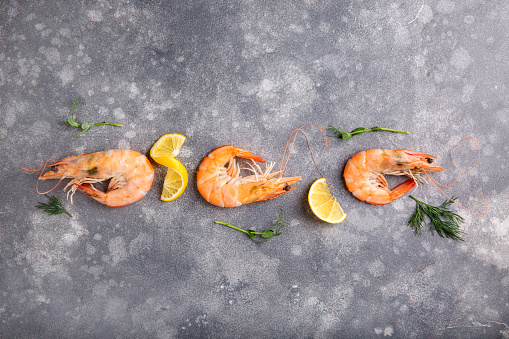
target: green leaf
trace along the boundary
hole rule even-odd
[[[241,228],[232,225],[226,222],[219,221],[215,221],[215,223],[227,226],[241,232],[245,233],[254,241],[259,243],[263,243],[272,237],[281,235],[282,233],[281,229],[286,226],[282,220],[284,215],[284,211],[282,207],[280,207],[281,212],[278,217],[278,219],[274,221],[271,227],[262,232],[256,232],[255,230],[249,229],[245,230]],[[275,231],[272,229],[277,226],[278,226],[277,230]]]
[[[83,132],[85,132],[89,130],[90,129],[90,125],[87,123],[85,122],[81,124],[81,128]]]
[[[71,118],[67,120],[64,120],[68,125],[76,128],[80,128],[82,130],[78,135],[78,137],[81,137],[81,134],[89,130],[92,126],[107,125],[117,126],[120,127],[124,125],[120,124],[108,122],[105,122],[93,124],[90,124],[86,122],[82,123],[78,123],[74,120],[74,116],[77,106],[84,105],[88,111],[90,110],[86,105],[84,99],[80,98],[76,100],[71,100],[74,106],[71,114]]]
[[[72,119],[67,119],[69,120],[64,120],[67,124],[73,127],[77,127],[81,126]]]
[[[254,240],[255,240],[256,234],[256,232],[254,230],[248,229],[247,228],[246,232],[251,239]]]
[[[351,133],[344,132],[336,128],[331,125],[329,125],[328,130],[329,131],[333,133],[335,135],[329,135],[346,140],[350,139],[353,137],[352,136],[361,134],[372,131],[387,131],[395,133],[399,133],[410,134],[409,132],[392,129],[377,127],[377,126],[370,129],[365,129],[367,128],[361,127],[357,128],[350,132]]]
[[[269,229],[265,231],[260,235],[262,238],[268,239],[276,235],[276,233],[271,229]]]

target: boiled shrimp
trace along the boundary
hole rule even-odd
[[[357,198],[368,203],[378,205],[388,204],[397,199],[412,189],[420,179],[419,174],[428,171],[441,171],[446,170],[432,162],[437,157],[416,151],[407,150],[375,149],[371,149],[358,153],[348,160],[343,173],[346,185],[349,191]],[[391,189],[389,189],[387,181],[383,175],[405,175],[411,178]]]
[[[197,186],[198,190],[205,200],[216,206],[225,207],[235,207],[251,203],[275,198],[282,194],[294,189],[290,186],[300,180],[300,177],[284,177],[280,176],[276,177],[280,172],[270,173],[273,166],[269,165],[263,171],[255,162],[266,163],[263,159],[248,151],[231,145],[225,145],[214,150],[207,156],[202,161],[197,172]],[[253,162],[250,169],[253,174],[245,177],[240,176],[241,170],[234,157],[237,157],[252,160]]]
[[[99,202],[110,207],[119,207],[126,206],[139,200],[150,190],[154,176],[154,171],[150,162],[147,157],[135,151],[120,149],[71,156],[67,157],[50,165],[50,171],[40,175],[40,180],[73,178],[64,189],[70,188],[71,197],[78,189]],[[106,192],[97,188],[92,184],[103,182],[110,179]]]

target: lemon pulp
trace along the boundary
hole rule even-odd
[[[174,133],[170,133],[162,136],[156,141],[150,150],[150,156],[158,163],[167,166],[166,164],[160,162],[168,162],[165,160],[168,156],[173,158],[177,156],[183,143],[186,141],[186,137],[180,134]]]
[[[308,199],[309,205],[312,211],[319,219],[329,223],[333,223],[334,224],[342,222],[347,216],[340,205],[330,191],[325,178],[319,178],[311,186],[308,195]]]
[[[166,201],[172,201],[180,197],[185,190],[188,182],[188,176],[187,171],[183,165],[177,159],[173,158],[168,158],[166,162],[168,167],[168,169],[164,180],[162,193],[161,196],[161,200]]]

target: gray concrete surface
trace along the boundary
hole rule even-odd
[[[283,1],[27,1],[5,0],[0,3],[0,147],[2,155],[0,194],[0,336],[4,338],[268,338],[272,337],[321,338],[509,338],[509,191],[508,182],[509,70],[509,2],[503,0]],[[161,134],[179,132],[188,136],[179,158],[189,171],[190,183],[184,194],[174,202],[159,201],[165,169],[154,163],[155,181],[151,191],[139,202],[120,209],[108,208],[78,192],[72,205],[66,198],[62,183],[54,192],[74,217],[47,215],[33,206],[46,199],[35,192],[37,176],[20,168],[37,168],[43,160],[123,147],[146,153]],[[314,217],[307,204],[307,191],[318,177],[302,134],[297,140],[285,174],[303,176],[294,190],[277,199],[225,210],[211,205],[198,194],[194,177],[200,160],[214,148],[228,143],[243,147],[278,165],[291,130],[308,123],[325,128],[330,124],[349,131],[357,127],[385,126],[410,131],[410,135],[383,133],[364,134],[347,141],[329,138],[326,151],[320,130],[306,128],[318,164],[349,217],[339,225],[327,225]],[[348,192],[340,175],[348,159],[359,151],[372,148],[415,149],[438,156],[437,162],[448,170],[432,176],[446,185],[477,161],[477,148],[471,140],[460,143],[450,161],[451,148],[461,139],[473,137],[480,144],[480,164],[445,191],[473,211],[482,212],[485,204],[475,196],[485,193],[489,208],[483,217],[453,206],[465,219],[463,243],[425,233],[417,237],[406,224],[415,206],[407,195],[387,206],[372,206],[357,200]],[[216,219],[247,228],[264,229],[278,215],[278,206],[285,208],[285,233],[262,245],[251,242],[244,234],[213,223]],[[125,127],[97,126],[78,139],[76,130],[64,124],[72,109],[71,99],[84,98],[90,111],[79,111],[77,120],[91,123],[105,120],[123,123]],[[445,198],[433,185],[424,185],[411,194],[435,205]],[[39,188],[48,190],[55,182],[42,182]]]

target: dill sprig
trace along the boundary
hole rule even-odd
[[[450,239],[463,241],[459,234],[465,233],[460,228],[460,223],[464,223],[464,219],[459,215],[449,210],[449,206],[457,199],[453,197],[445,201],[438,207],[427,204],[410,195],[410,196],[416,203],[416,208],[414,213],[408,221],[408,225],[414,230],[415,234],[421,235],[421,226],[426,224],[426,214],[430,220],[428,227],[433,235],[435,231],[440,237],[450,238]]]
[[[274,236],[278,236],[282,234],[282,228],[286,226],[282,220],[284,215],[284,211],[282,207],[280,207],[280,211],[281,211],[277,220],[273,221],[273,225],[269,228],[262,232],[257,232],[251,229],[245,230],[227,223],[228,222],[215,221],[215,223],[227,226],[229,227],[247,234],[252,240],[259,243],[263,243],[267,241]],[[276,230],[273,229],[277,226]]]
[[[386,131],[396,133],[411,134],[407,131],[397,130],[393,129],[378,127],[373,127],[369,129],[362,127],[357,128],[349,132],[342,131],[330,125],[327,130],[332,133],[334,134],[329,136],[335,137],[339,139],[347,140],[351,138],[355,135],[361,134],[372,131],[374,132],[379,131]]]
[[[57,198],[53,196],[50,196],[46,195],[50,202],[46,203],[38,202],[40,203],[34,207],[36,207],[43,210],[47,213],[52,215],[56,215],[64,213],[68,215],[69,217],[73,216],[68,212],[65,209]]]

